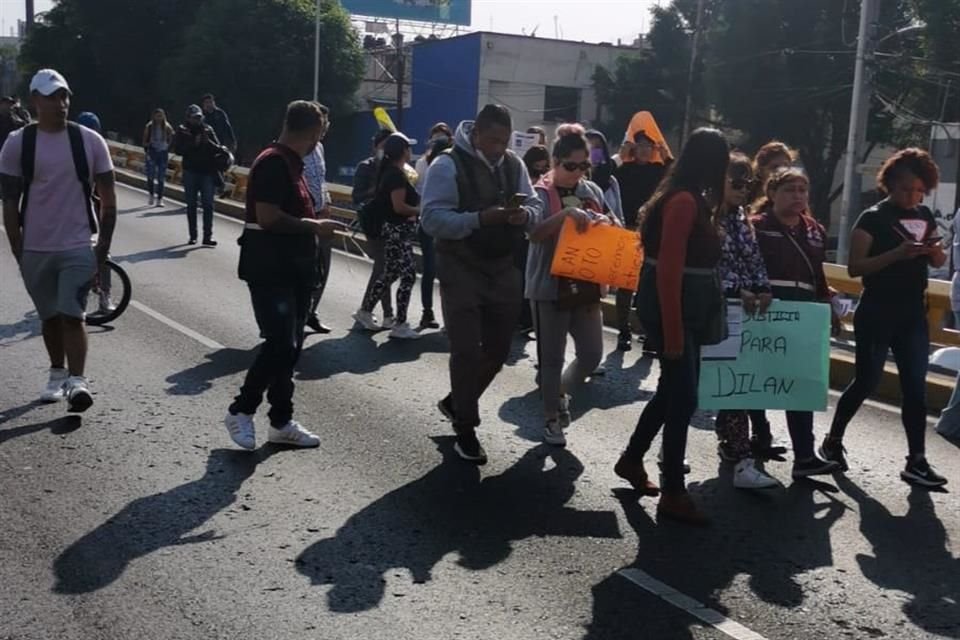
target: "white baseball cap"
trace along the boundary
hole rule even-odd
[[[68,93],[72,94],[65,78],[58,71],[51,69],[40,69],[34,76],[30,84],[30,89],[31,93],[35,91],[45,96],[49,96],[61,89],[65,89]]]

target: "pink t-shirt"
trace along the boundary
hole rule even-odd
[[[67,130],[51,133],[38,130],[33,181],[30,188],[28,207],[25,213],[24,251],[59,252],[90,246],[92,237],[83,187],[77,177]],[[94,131],[81,126],[88,166],[91,170],[91,186],[94,175],[113,171],[113,166],[108,147],[102,137]],[[0,153],[0,173],[22,178],[21,159],[23,128],[10,134]]]

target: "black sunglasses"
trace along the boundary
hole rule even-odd
[[[737,190],[742,190],[747,188],[751,188],[756,182],[755,180],[733,179],[729,181],[732,189]]]
[[[592,167],[591,163],[587,161],[579,163],[573,162],[565,162],[561,163],[562,168],[569,172],[581,171],[585,172],[589,171]]]

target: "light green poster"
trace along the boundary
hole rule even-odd
[[[825,411],[827,407],[829,370],[830,328],[830,308],[827,304],[775,301],[766,313],[751,317],[740,313],[739,305],[731,305],[729,315],[730,337],[726,343],[703,349],[699,391],[699,406],[703,409],[752,409]]]

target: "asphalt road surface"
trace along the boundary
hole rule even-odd
[[[960,504],[954,494],[913,490],[898,479],[906,444],[895,409],[868,406],[858,415],[849,433],[850,474],[820,483],[791,483],[789,462],[768,466],[785,487],[758,495],[732,489],[729,469],[719,465],[708,417],[699,416],[689,444],[691,491],[715,522],[702,530],[656,521],[654,501],[637,499],[611,469],[657,379],[657,365],[635,351],[623,357],[607,335],[606,376],[596,378],[574,397],[575,420],[566,450],[540,445],[541,420],[534,380],[535,345],[517,340],[513,358],[482,401],[482,439],[492,461],[479,469],[456,459],[450,430],[434,406],[448,389],[446,341],[439,331],[405,344],[350,329],[370,267],[362,260],[338,254],[321,314],[334,333],[309,337],[297,375],[296,417],[322,437],[320,450],[293,451],[264,445],[250,454],[234,447],[221,420],[252,356],[258,337],[245,287],[236,277],[238,223],[216,219],[217,249],[186,246],[186,221],[178,207],[147,208],[145,193],[122,187],[114,257],[133,277],[135,303],[112,327],[92,330],[88,373],[97,402],[82,418],[36,401],[48,367],[34,314],[4,238],[0,256],[0,639],[535,639],[707,639],[960,638]],[[929,459],[960,489],[960,450],[930,430]],[[787,439],[783,417],[772,415],[779,438]],[[821,436],[829,417],[817,417]]]

